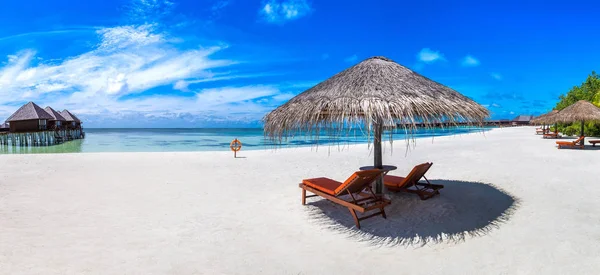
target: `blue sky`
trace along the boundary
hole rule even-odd
[[[256,126],[264,114],[304,90],[342,70],[371,56],[383,55],[472,98],[491,110],[493,118],[512,118],[519,114],[538,114],[551,110],[560,94],[581,83],[591,71],[599,69],[600,57],[598,51],[600,23],[596,14],[600,7],[598,1],[508,1],[489,3],[485,1],[446,1],[228,0],[117,0],[57,1],[25,0],[3,2],[0,13],[0,119],[7,117],[22,104],[31,101],[60,110],[67,108],[81,117],[87,127],[231,127]]]

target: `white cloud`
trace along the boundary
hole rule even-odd
[[[169,85],[178,90],[186,90],[188,82],[193,83],[216,80],[215,74],[208,71],[226,67],[236,62],[229,60],[211,58],[211,54],[222,49],[222,47],[198,48],[183,50],[174,47],[165,34],[157,33],[152,25],[124,26],[112,28],[105,28],[98,31],[99,41],[95,49],[54,63],[44,63],[36,59],[36,52],[32,50],[25,50],[9,56],[4,66],[0,66],[0,106],[7,103],[28,100],[41,100],[44,94],[58,93],[50,97],[44,97],[43,105],[51,105],[57,108],[75,108],[80,114],[94,114],[100,110],[105,114],[112,113],[116,114],[130,110],[137,110],[135,102],[157,103],[140,111],[162,113],[163,100],[155,101],[133,98],[127,101],[128,105],[122,104],[120,97],[136,94],[156,87]],[[232,100],[245,100],[249,97],[261,95],[267,96],[274,94],[274,89],[261,88],[263,93],[257,93],[257,87],[245,89],[221,90],[204,91],[198,100],[192,101],[197,103],[195,107],[186,107],[181,109],[191,113],[203,111],[199,102],[210,101],[205,97],[218,98],[216,94],[222,92],[222,97],[233,96]],[[167,98],[174,110],[178,104],[189,106],[186,98],[182,96]],[[236,78],[230,75],[222,75],[221,78]],[[47,98],[52,98],[52,102],[48,102]],[[3,112],[2,116],[9,115]]]
[[[491,73],[490,76],[495,79],[498,80],[502,80],[503,78],[503,76],[497,73]]]
[[[183,91],[189,91],[188,87],[189,85],[190,84],[186,81],[184,80],[179,80],[173,85],[173,89]]]
[[[423,48],[417,55],[417,59],[422,62],[427,63],[432,63],[437,61],[441,61],[445,60],[444,56],[438,51],[434,51],[428,48]]]
[[[229,121],[254,122],[260,119],[264,114],[293,96],[293,92],[300,88],[293,88],[289,91],[281,92],[279,85],[252,85],[206,89],[199,89],[197,84],[205,82],[244,78],[261,77],[280,73],[256,72],[245,72],[227,68],[239,62],[223,58],[216,58],[214,54],[223,50],[226,46],[201,47],[174,36],[165,28],[152,19],[172,5],[170,1],[154,0],[137,0],[130,10],[151,23],[134,24],[105,28],[96,28],[96,40],[88,41],[94,48],[60,59],[46,60],[33,49],[26,49],[0,58],[0,119],[5,118],[18,108],[15,104],[31,100],[43,106],[49,105],[61,110],[67,108],[87,121],[95,123],[107,123],[114,126],[125,125],[117,124],[137,119],[149,121],[155,120],[176,119],[182,121]],[[292,4],[299,1],[285,1],[278,4],[284,18],[297,18],[301,12],[292,12]],[[102,126],[104,124],[91,124],[86,125]],[[157,88],[148,94],[144,92]]]
[[[350,63],[355,63],[358,59],[358,57],[355,53],[354,55],[348,57],[344,59],[344,61]]]
[[[209,56],[222,48],[216,47],[201,49],[178,50],[168,43],[162,34],[152,33],[152,26],[146,25],[137,27],[128,26],[102,29],[98,31],[100,39],[97,49],[64,60],[58,64],[33,64],[34,51],[29,50],[19,53],[14,57],[9,57],[9,62],[4,68],[0,68],[0,94],[6,96],[4,100],[18,100],[21,93],[28,91],[37,94],[53,91],[50,87],[60,87],[64,90],[77,91],[87,96],[100,95],[122,95],[140,92],[158,86],[170,84],[183,79],[204,76],[206,70],[228,66],[235,62],[228,60],[213,60]],[[0,98],[0,104],[4,101]]]
[[[144,24],[142,23],[154,22],[170,14],[171,10],[173,9],[174,3],[168,0],[131,0],[129,5],[126,6],[127,12],[127,16],[129,20],[134,22]]]
[[[263,5],[259,13],[266,22],[279,24],[288,21],[297,19],[306,15],[311,12],[311,8],[309,4],[306,0],[269,0],[267,1],[263,1]]]
[[[480,61],[474,57],[470,55],[468,55],[464,57],[461,63],[463,65],[461,66],[470,67],[474,67],[480,65]]]

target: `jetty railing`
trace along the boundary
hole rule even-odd
[[[23,147],[30,146],[49,146],[59,144],[71,140],[84,138],[85,134],[81,129],[72,129],[70,130],[54,130],[34,132],[12,133],[0,133],[0,146],[19,146]]]

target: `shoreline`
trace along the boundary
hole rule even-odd
[[[265,151],[292,150],[298,148],[344,147],[353,146],[363,146],[372,144],[372,141],[364,140],[368,138],[362,134],[356,136],[340,137],[334,139],[354,139],[358,141],[350,141],[328,142],[309,144],[287,144],[280,146],[269,146],[266,148],[262,145],[242,146],[242,152],[255,151]],[[1,152],[0,155],[35,155],[60,154],[115,153],[169,153],[202,152],[230,152],[229,146],[220,149],[194,150],[151,151],[113,151],[67,152],[37,152],[33,153],[29,152],[21,153],[12,152],[8,153]],[[499,128],[483,128],[469,132],[463,132],[447,134],[442,134],[434,136],[416,136],[397,139],[393,141],[394,145],[398,142],[403,142],[420,139],[433,138],[433,139],[473,134],[482,134]],[[37,146],[23,147],[21,148],[26,150],[46,150],[50,151],[61,146],[68,146],[73,144],[65,143],[65,144],[49,146]],[[383,146],[390,146],[388,135],[383,135],[382,140]],[[295,140],[297,141],[318,142],[308,137]],[[9,149],[16,148],[20,151],[21,147],[8,146]],[[82,143],[86,140],[67,141],[70,142],[77,142]],[[7,150],[7,146],[0,149],[1,150]],[[404,136],[400,132],[397,136]],[[159,145],[155,148],[161,148]],[[241,139],[242,143],[245,141]]]

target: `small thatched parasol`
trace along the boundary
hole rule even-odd
[[[541,115],[531,120],[530,123],[537,124],[551,124],[555,121],[551,119],[555,114],[559,112],[558,110],[552,110],[551,112],[544,114]]]
[[[581,135],[579,136],[584,136],[584,121],[600,121],[600,108],[589,102],[584,100],[579,100],[579,101],[567,107],[551,117],[554,122],[572,122],[581,121]],[[584,140],[582,140],[582,145],[584,144]]]
[[[269,138],[280,141],[285,137],[292,136],[297,132],[302,132],[317,136],[322,129],[332,129],[342,131],[344,127],[361,123],[374,130],[374,166],[382,169],[381,138],[384,125],[395,125],[398,119],[405,128],[410,128],[409,135],[413,133],[417,123],[422,123],[428,126],[434,123],[481,122],[490,115],[487,109],[452,89],[418,74],[403,66],[384,57],[372,57],[339,73],[296,96],[264,117],[264,131]],[[380,178],[377,185],[377,191],[381,193],[383,184]]]

